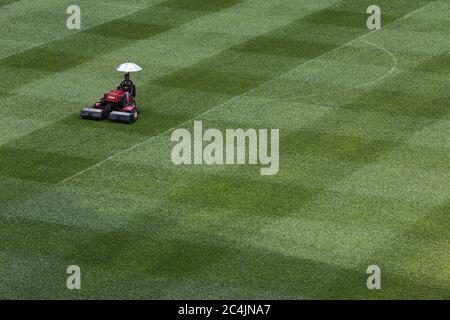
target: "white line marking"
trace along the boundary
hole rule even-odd
[[[56,185],[60,185],[72,180],[81,175],[96,168],[106,162],[135,149],[140,146],[152,141],[157,138],[164,135],[197,119],[204,116],[217,109],[232,102],[264,85],[277,80],[285,74],[309,64],[325,56],[329,55],[354,42],[359,41],[364,38],[375,32],[382,32],[383,28],[381,31],[377,30],[373,30],[338,47],[303,63],[281,74],[267,82],[253,88],[239,95],[238,95],[223,103],[215,106],[198,115],[195,117],[162,132],[130,147],[120,151],[100,161],[95,164],[80,171],[56,184]],[[409,17],[435,2],[431,2],[424,6],[415,10],[404,16],[390,23],[390,25],[402,19]],[[386,49],[379,47],[383,50],[387,51]]]
[[[398,65],[398,60],[393,53],[382,47],[368,41],[364,40],[358,40],[387,53],[391,57],[392,61],[392,66],[390,70],[383,75],[376,79],[370,81],[350,88],[338,90],[332,92],[324,93],[316,93],[304,96],[303,98],[313,97],[317,96],[324,97],[341,93],[355,90],[363,88],[368,87],[377,83],[392,75],[397,69]]]
[[[374,84],[381,81],[390,76],[397,70],[398,64],[398,60],[393,53],[388,50],[387,49],[376,44],[372,43],[368,41],[363,40],[361,41],[380,50],[385,52],[386,53],[391,57],[392,61],[392,66],[390,70],[385,74],[377,79],[368,82],[364,84],[362,84],[353,88],[350,89],[353,90],[373,85]]]

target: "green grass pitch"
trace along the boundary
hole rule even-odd
[[[450,2],[418,0],[101,0],[9,0],[0,2],[0,276],[0,297],[10,299],[75,299],[90,298],[185,299],[407,299],[450,299]],[[258,166],[175,166],[171,161],[170,128],[192,128],[193,120],[202,120],[204,128],[280,128],[280,172],[273,176],[260,176]],[[133,75],[142,112],[139,121],[132,125],[81,120],[78,112],[122,80],[114,68],[127,60],[138,63],[145,71]],[[382,30],[370,32],[366,25],[368,5],[376,4],[382,9]],[[67,7],[74,3],[81,7],[82,28],[78,32],[66,29]],[[67,266],[79,265],[82,273],[82,290],[67,290]],[[374,264],[381,267],[381,290],[367,290],[367,266]]]

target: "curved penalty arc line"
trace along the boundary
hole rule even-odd
[[[397,71],[398,65],[398,60],[394,54],[385,48],[378,45],[370,42],[366,40],[357,40],[384,52],[391,57],[392,60],[391,69],[387,72],[381,76],[375,79],[370,81],[353,87],[335,91],[327,93],[316,93],[304,96],[305,98],[309,97],[320,96],[327,96],[337,94],[339,93],[352,91],[371,86],[389,77]]]

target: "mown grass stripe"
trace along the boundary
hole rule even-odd
[[[204,11],[213,12],[225,9],[240,3],[244,1],[240,0],[217,0],[201,1],[201,2],[194,0],[168,0],[161,5],[173,8],[178,8],[190,10]]]
[[[69,174],[74,174],[83,168],[87,162],[94,164],[95,160],[83,158],[84,157],[69,156],[64,154],[50,153],[17,149],[6,146],[0,146],[0,157],[2,160],[2,165],[0,168],[0,175],[41,182],[51,182],[55,183]]]
[[[5,6],[15,2],[22,1],[20,0],[0,0],[0,7],[3,6]]]

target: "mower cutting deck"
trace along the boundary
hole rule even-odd
[[[98,120],[108,119],[112,121],[127,123],[131,123],[137,120],[139,112],[134,99],[128,92],[121,90],[114,90],[105,94],[103,98],[94,104],[93,108],[84,108],[80,113],[81,118],[85,119]]]

